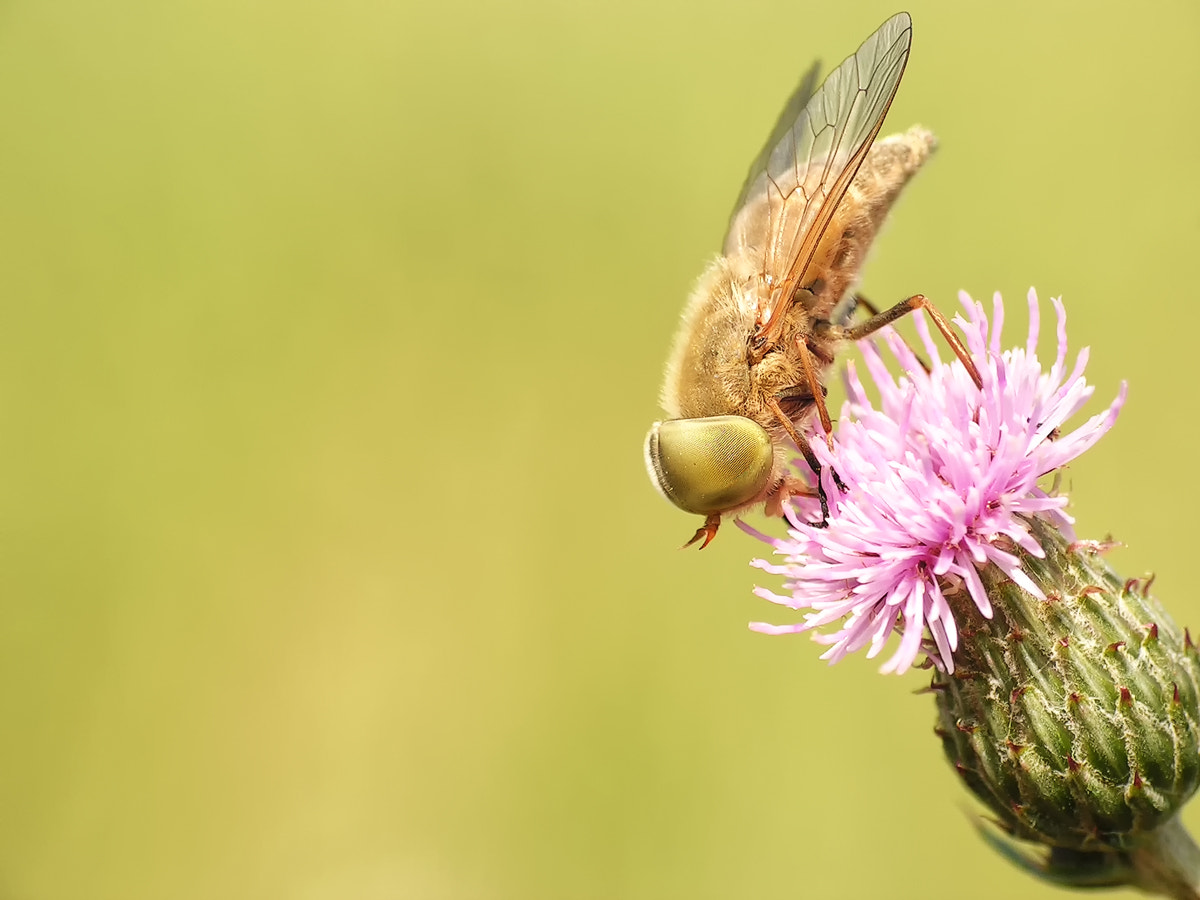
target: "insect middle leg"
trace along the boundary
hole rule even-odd
[[[917,309],[925,309],[978,388],[982,389],[982,379],[964,344],[943,314],[923,295],[918,294],[910,297],[881,312],[877,312],[868,302],[863,304],[873,313],[868,319],[849,327],[824,324],[818,326],[820,331],[831,338],[856,341],[868,336]],[[862,298],[856,298],[862,303]]]
[[[945,339],[971,377],[977,388],[982,389],[982,379],[964,344],[943,314],[923,294],[910,297],[881,312],[863,298],[856,296],[856,302],[864,306],[871,314],[869,319],[849,327],[823,322],[817,324],[814,329],[819,336],[837,340],[859,341],[917,309],[926,310]],[[798,433],[792,422],[776,401],[771,400],[775,414],[798,448],[815,475],[822,512],[821,527],[828,524],[829,507],[825,490],[820,478],[821,466],[806,439]],[[822,426],[832,450],[832,424],[808,346],[801,338],[797,348],[806,379],[809,384]],[[832,474],[839,488],[846,489],[835,469]]]
[[[854,309],[862,308],[871,316],[879,315],[880,310],[873,302],[859,294],[855,294],[853,298],[854,300]],[[931,374],[931,367],[922,354],[916,351],[903,335],[897,334],[926,374]]]

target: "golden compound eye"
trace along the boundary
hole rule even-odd
[[[730,415],[702,418],[670,420],[653,424],[646,440],[645,451],[647,468],[653,483],[664,496],[684,511],[704,515],[725,512],[753,499],[766,488],[772,471],[774,454],[770,438],[764,429],[751,419],[741,416]]]

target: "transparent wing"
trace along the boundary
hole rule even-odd
[[[820,60],[813,63],[789,98],[767,140],[749,168],[748,174],[733,209],[730,221],[731,231],[738,215],[745,205],[761,176],[766,171],[768,162],[773,150],[794,127],[800,115],[808,104],[816,89],[820,72]]]
[[[909,14],[901,12],[889,19],[831,74],[801,108],[790,128],[777,123],[778,142],[760,157],[743,190],[743,202],[733,218],[723,249],[727,256],[749,252],[760,259],[763,282],[770,287],[770,298],[758,309],[759,335],[771,344],[797,287],[804,285],[806,272],[828,225],[880,129],[903,75],[911,47],[912,26]],[[785,115],[793,113],[793,103],[808,81],[807,75],[785,110]]]

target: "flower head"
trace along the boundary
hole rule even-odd
[[[901,633],[899,646],[882,670],[903,673],[923,650],[939,668],[952,672],[959,631],[956,620],[966,602],[990,619],[993,609],[979,572],[991,566],[1034,597],[1045,596],[1023,567],[1021,559],[1045,555],[1030,526],[1032,517],[1040,517],[1073,540],[1066,496],[1039,488],[1039,479],[1074,460],[1111,428],[1125,399],[1125,384],[1109,408],[1068,433],[1061,429],[1085,404],[1095,390],[1085,382],[1086,348],[1068,372],[1064,307],[1056,300],[1058,351],[1053,365],[1045,371],[1036,356],[1039,322],[1037,296],[1029,291],[1030,325],[1025,348],[1001,351],[1002,302],[996,294],[990,327],[983,306],[960,294],[967,318],[956,319],[984,383],[979,390],[959,361],[944,362],[919,313],[916,327],[932,364],[929,372],[893,330],[883,334],[904,375],[893,378],[874,344],[863,345],[865,365],[881,396],[876,409],[852,364],[847,373],[848,399],[834,434],[832,451],[814,441],[830,506],[829,520],[820,523],[815,500],[803,497],[789,510],[789,536],[777,539],[761,535],[785,561],[781,564],[756,559],[755,566],[786,578],[787,597],[758,587],[756,594],[792,609],[809,609],[801,623],[787,625],[751,624],[752,629],[771,634],[813,631],[816,641],[831,645],[822,657],[834,662],[866,646],[869,658],[878,655],[894,631]],[[841,626],[829,633],[819,630],[836,623]]]

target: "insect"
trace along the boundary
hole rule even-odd
[[[722,251],[702,275],[689,300],[668,361],[661,401],[668,418],[651,426],[644,448],[651,481],[677,507],[706,518],[685,547],[702,540],[701,549],[715,537],[722,517],[763,504],[768,515],[781,515],[789,496],[819,496],[825,520],[829,508],[823,486],[814,491],[790,470],[794,446],[819,478],[820,466],[802,429],[815,411],[829,442],[833,426],[825,403],[824,377],[842,343],[862,338],[916,309],[924,308],[979,386],[981,380],[962,343],[941,313],[922,295],[914,295],[881,312],[864,303],[871,317],[852,324],[859,298],[853,293],[865,255],[894,201],[937,145],[933,134],[921,127],[876,140],[905,70],[911,47],[912,23],[908,13],[893,15],[817,87],[818,63],[805,74],[752,166],[734,209]]]

